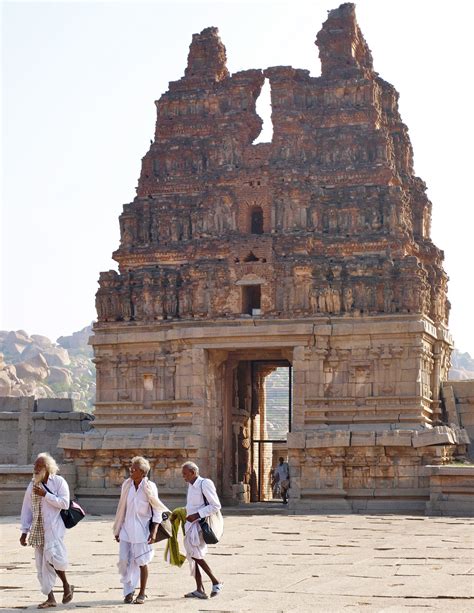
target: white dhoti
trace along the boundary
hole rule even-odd
[[[204,559],[208,551],[207,545],[204,541],[201,528],[198,520],[192,523],[186,522],[185,527],[184,545],[188,561],[190,565],[190,572],[192,576],[195,576],[195,564],[194,559]]]
[[[123,595],[126,596],[134,591],[139,584],[140,578],[140,566],[144,566],[150,563],[154,556],[154,552],[152,546],[146,542],[142,543],[131,543],[120,539],[119,557],[118,568],[120,576],[120,580],[123,585]]]
[[[47,595],[52,591],[56,581],[56,570],[62,571],[66,571],[68,566],[67,553],[64,543],[62,539],[58,539],[50,543],[46,544],[42,547],[35,547],[35,558],[37,571],[37,575],[41,588],[42,593]]]

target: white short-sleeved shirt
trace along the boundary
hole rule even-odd
[[[152,508],[145,491],[145,478],[140,483],[137,490],[133,482],[131,483],[127,497],[125,517],[119,535],[120,540],[126,541],[132,543],[143,543],[148,541],[149,535],[149,523],[152,518],[154,522],[159,523],[162,519],[161,512]],[[151,487],[154,497],[158,498],[158,490],[155,482],[147,481]]]

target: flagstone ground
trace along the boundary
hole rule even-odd
[[[186,564],[181,569],[170,567],[163,559],[163,544],[156,545],[156,555],[151,565],[146,609],[155,611],[192,612],[337,612],[341,611],[415,612],[440,611],[462,613],[474,610],[474,519],[460,518],[386,515],[382,516],[339,515],[259,515],[227,515],[225,536],[219,544],[210,548],[209,563],[225,586],[221,596],[205,601],[185,600],[182,595],[195,587]],[[111,534],[111,516],[89,517],[66,535],[70,561],[69,578],[76,587],[74,601],[69,605],[58,604],[58,609],[88,609],[92,611],[124,610],[116,565],[118,547]],[[41,599],[35,574],[32,548],[19,547],[18,517],[0,518],[2,553],[0,560],[0,604],[2,611],[33,610]]]

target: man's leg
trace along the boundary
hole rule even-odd
[[[196,568],[198,568],[198,564],[201,567],[211,580],[213,585],[219,584],[221,582],[213,575],[212,571],[207,563],[204,559],[195,559],[196,564]],[[202,586],[202,582],[201,580],[201,584]],[[203,590],[201,591],[204,591],[204,587]]]
[[[143,599],[145,596],[145,594],[148,577],[148,566],[146,565],[142,565],[144,566],[140,566],[140,590],[138,596],[138,598],[142,597]]]
[[[51,605],[55,605],[56,601],[54,596],[53,589],[56,575],[54,569],[46,560],[44,554],[44,547],[35,547],[35,559],[37,571],[37,576],[41,586],[41,590],[43,594],[47,595],[47,600],[40,604],[39,607],[46,608]]]
[[[67,603],[71,601],[73,597],[73,593],[74,587],[69,584],[67,580],[66,573],[65,571],[55,569],[56,574],[60,579],[62,583],[63,587],[63,603]]]
[[[198,591],[203,593],[205,592],[199,567],[200,560],[193,558],[193,559],[195,563],[195,574],[196,586]]]
[[[118,567],[120,576],[120,580],[123,586],[123,594],[126,599],[128,596],[131,603],[132,599],[131,594],[133,594],[135,587],[132,581],[131,565],[133,564],[131,548],[131,544],[129,542],[121,540],[119,548],[119,560]]]

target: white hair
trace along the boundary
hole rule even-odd
[[[131,465],[137,465],[140,470],[146,475],[148,474],[151,468],[149,461],[145,458],[141,456],[134,456],[131,461]]]
[[[199,475],[199,467],[195,463],[191,461],[187,461],[182,465],[182,469],[188,469],[195,473],[198,477]]]
[[[44,452],[37,455],[36,461],[40,459],[44,460],[45,467],[47,471],[50,475],[56,475],[59,471],[59,467],[57,463],[53,457],[47,452]]]

